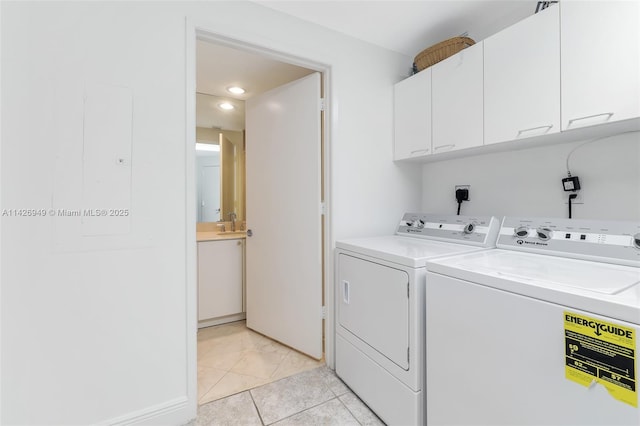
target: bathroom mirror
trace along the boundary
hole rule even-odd
[[[245,220],[245,152],[244,129],[244,101],[200,93],[196,93],[196,173],[197,187],[196,201],[197,223],[208,222],[229,221],[231,212],[236,214],[236,220]],[[226,103],[234,108],[228,110],[220,106]]]

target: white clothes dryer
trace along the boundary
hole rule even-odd
[[[426,416],[428,425],[640,425],[640,410],[638,406],[638,334],[640,330],[640,223],[581,220],[507,217],[503,221],[496,249],[427,262],[426,315]]]
[[[408,213],[403,216],[395,235],[337,241],[336,246],[336,373],[385,423],[395,425],[418,425],[424,423],[424,336],[425,264],[428,259],[483,250],[495,246],[500,221],[493,217],[456,216]]]

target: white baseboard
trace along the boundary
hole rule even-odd
[[[240,313],[212,319],[204,320],[198,322],[198,328],[202,328],[207,327],[238,321],[246,319],[246,313]]]
[[[173,425],[173,426],[186,424],[191,420],[195,418],[197,414],[197,403],[195,408],[189,407],[187,395],[172,400],[134,412],[130,413],[98,423],[100,425]]]

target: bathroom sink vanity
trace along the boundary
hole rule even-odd
[[[244,266],[245,232],[197,232],[198,267],[198,328],[200,328],[240,320],[245,318],[244,299]]]

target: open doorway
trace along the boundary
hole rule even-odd
[[[299,80],[312,79],[314,72],[318,77],[318,96],[312,101],[318,106],[321,102],[321,79],[316,70],[291,64],[211,40],[196,40],[196,141],[217,148],[220,182],[218,203],[209,195],[202,196],[202,188],[212,183],[197,182],[196,211],[201,219],[214,217],[219,220],[198,222],[197,229],[202,232],[214,233],[216,238],[208,240],[198,239],[198,260],[221,269],[234,261],[225,261],[227,253],[217,254],[213,259],[203,259],[201,245],[205,242],[210,245],[221,233],[224,241],[237,240],[250,246],[243,252],[242,313],[236,308],[222,312],[222,317],[199,318],[199,324],[216,328],[200,328],[198,334],[198,398],[201,404],[225,395],[221,392],[235,393],[262,384],[270,378],[277,379],[288,373],[293,374],[301,368],[318,366],[318,362],[296,351],[295,339],[290,341],[287,331],[279,333],[278,329],[301,327],[296,318],[280,317],[267,327],[260,327],[269,317],[269,309],[263,312],[261,295],[259,316],[252,320],[251,315],[257,304],[246,303],[247,293],[269,283],[254,283],[265,273],[244,273],[258,267],[263,271],[273,268],[282,270],[273,278],[286,275],[285,266],[277,266],[280,255],[273,257],[266,268],[258,262],[272,251],[286,253],[287,248],[278,237],[290,231],[288,224],[274,234],[272,229],[252,229],[252,223],[277,223],[280,215],[268,209],[261,210],[253,195],[254,205],[244,213],[245,197],[250,194],[247,203],[251,206],[252,192],[251,179],[264,181],[275,172],[271,167],[281,170],[288,163],[298,163],[302,159],[294,154],[272,156],[268,149],[260,151],[262,161],[254,162],[247,181],[245,171],[245,154],[251,156],[252,145],[269,141],[264,135],[271,132],[263,127],[247,136],[244,117],[238,118],[246,109],[245,102],[259,104],[258,99],[270,110],[281,98],[264,98],[287,90]],[[318,338],[321,349],[323,340],[324,250],[324,217],[320,212],[324,194],[323,181],[322,113],[319,109],[317,118],[319,137],[316,148],[318,193],[317,202],[311,209],[318,215],[316,252],[320,261],[312,273],[318,287],[313,296],[300,295],[317,299]],[[200,180],[215,170],[214,155],[204,162],[197,155],[196,174]],[[281,364],[270,374],[268,368],[254,369],[249,363],[264,364],[264,358],[259,360],[259,348],[266,349],[271,364]],[[279,200],[283,210],[294,215],[301,198],[294,195]],[[251,248],[251,230],[262,236],[271,231],[270,244],[256,244]],[[267,303],[278,313],[286,312],[288,306],[275,306],[288,297],[276,297]],[[234,322],[243,318],[249,308],[249,314],[249,325],[260,333],[247,329],[243,322]],[[197,292],[219,300],[220,291]],[[295,218],[302,223],[317,220],[308,216]],[[229,93],[231,87],[243,87],[244,93]],[[227,288],[229,276],[222,274],[220,279]],[[233,201],[224,201],[224,194],[233,193]],[[260,380],[252,380],[247,373],[254,371]],[[273,291],[290,293],[284,286]],[[218,383],[227,390],[213,390]],[[207,204],[216,211],[205,212]],[[266,198],[275,201],[277,193]],[[267,335],[281,342],[268,341]],[[296,365],[281,365],[288,360]],[[297,181],[298,176],[289,176],[290,180]],[[229,383],[235,378],[238,383],[234,386]],[[247,287],[245,279],[254,280]],[[314,358],[323,358],[321,351]],[[215,361],[206,355],[215,355]],[[245,181],[249,188],[244,192]],[[301,329],[301,334],[311,334]]]

